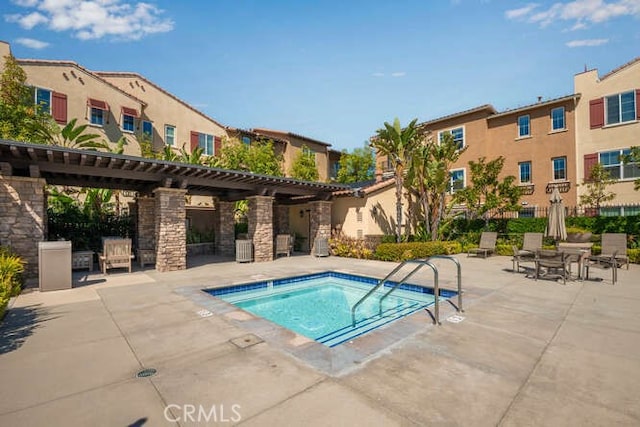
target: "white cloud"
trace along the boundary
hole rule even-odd
[[[142,2],[136,3],[129,3],[119,0],[12,0],[16,5],[35,10],[31,10],[24,14],[17,14],[5,16],[6,22],[14,22],[26,29],[31,29],[41,24],[51,30],[60,32],[69,31],[76,37],[83,40],[96,39],[107,37],[123,40],[137,40],[150,34],[172,31],[174,24],[172,20],[161,16],[164,11],[149,3]]]
[[[557,2],[547,9],[540,11],[536,10],[538,5],[532,4],[525,7],[506,11],[505,15],[507,19],[520,20],[531,23],[535,23],[543,27],[557,21],[570,21],[574,22],[572,29],[582,29],[586,27],[586,23],[602,23],[618,17],[627,16],[636,16],[640,17],[640,0],[615,0],[611,1],[599,0],[575,0],[567,3],[561,2]]]
[[[373,75],[371,76],[378,77],[384,77],[385,75],[384,73],[380,72],[375,72],[371,74]]]
[[[400,72],[394,72],[390,75],[393,77],[402,77],[406,75],[406,72],[402,71]]]
[[[581,40],[574,40],[566,43],[566,47],[567,46],[571,48],[578,47],[589,47],[600,46],[605,44],[609,42],[609,39],[585,39]]]
[[[47,42],[29,38],[18,38],[17,40],[16,38],[16,43],[32,49],[42,49],[48,47],[50,44]]]
[[[534,3],[531,3],[521,8],[505,11],[505,15],[507,19],[517,19],[525,16],[531,13],[534,9],[538,7],[538,4]]]

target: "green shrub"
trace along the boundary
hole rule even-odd
[[[370,246],[366,240],[349,237],[340,232],[341,233],[334,233],[329,242],[331,254],[335,256],[362,259],[373,259],[374,249]]]
[[[411,259],[426,258],[435,255],[448,255],[462,252],[462,245],[456,241],[432,241],[430,242],[387,243],[379,244],[375,251],[375,258],[379,260],[388,261],[403,261]]]
[[[22,273],[24,270],[24,261],[16,255],[12,254],[10,250],[0,246],[0,320],[3,316],[10,297],[18,295],[21,289],[22,281]]]
[[[628,249],[627,252],[628,258],[629,256],[629,261],[632,263],[640,264],[640,249]]]

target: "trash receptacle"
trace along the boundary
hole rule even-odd
[[[236,262],[251,262],[253,259],[253,253],[252,240],[236,240]]]
[[[40,291],[48,291],[72,288],[72,268],[71,241],[51,241],[49,242],[39,242],[38,247],[39,285]]]
[[[325,257],[329,256],[329,254],[328,239],[324,237],[319,237],[315,239],[314,244],[314,255],[317,257]]]

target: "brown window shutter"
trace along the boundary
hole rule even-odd
[[[191,131],[190,134],[190,145],[191,151],[198,147],[199,139],[199,133],[197,132]]]
[[[67,124],[67,96],[61,93],[53,92],[52,95],[52,115],[55,121],[60,124]]]
[[[588,154],[584,155],[584,180],[586,181],[590,181],[589,177],[593,168],[597,163],[598,165],[598,156],[597,152],[592,154]]]
[[[636,101],[635,105],[636,109],[636,116],[639,121],[640,119],[640,89],[636,89]]]
[[[604,98],[598,98],[600,99],[591,100],[589,104],[590,108],[590,129],[600,128],[604,126]]]
[[[220,154],[221,146],[221,138],[217,136],[214,136],[214,155],[217,156]]]

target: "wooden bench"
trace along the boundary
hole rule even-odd
[[[99,254],[99,260],[103,274],[106,274],[107,269],[116,268],[128,268],[129,273],[131,273],[131,265],[133,257],[131,239],[114,239],[110,238],[103,241],[103,252]]]

